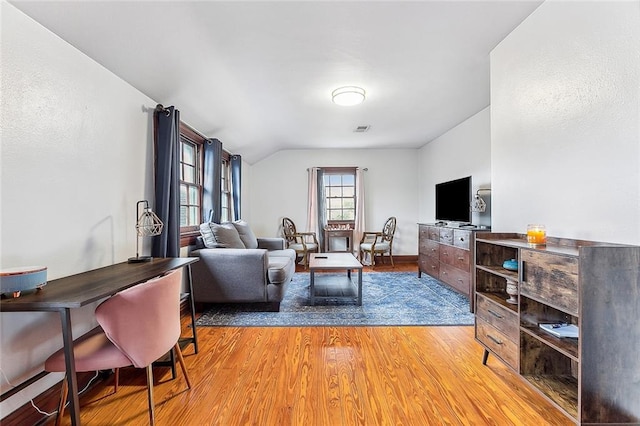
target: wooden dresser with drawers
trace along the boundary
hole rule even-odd
[[[476,232],[482,230],[473,228],[466,229],[461,227],[442,226],[433,224],[418,224],[419,237],[418,264],[419,269],[418,276],[420,277],[423,272],[439,280],[467,297],[470,302],[470,310],[474,311],[472,276],[474,261],[474,240]]]

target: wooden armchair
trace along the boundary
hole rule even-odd
[[[315,232],[302,232],[304,233],[297,232],[294,222],[290,218],[284,217],[282,223],[284,237],[287,243],[288,248],[295,250],[297,259],[299,256],[306,269],[308,262],[309,253],[319,252],[319,245],[316,234]]]
[[[360,242],[359,249],[359,261],[364,262],[365,254],[369,253],[370,263],[371,267],[375,265],[375,256],[379,255],[382,261],[385,253],[388,253],[392,267],[394,264],[392,250],[392,246],[394,235],[396,228],[396,217],[390,217],[384,224],[382,232],[373,232],[365,231]]]

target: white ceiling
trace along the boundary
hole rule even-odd
[[[9,2],[157,102],[178,107],[182,120],[207,136],[219,138],[226,149],[253,163],[281,149],[334,148],[419,148],[489,105],[489,52],[543,2],[539,1],[305,1],[257,2],[235,1],[19,1]],[[331,90],[344,85],[359,85],[367,91],[367,101],[356,107],[339,107],[330,101]],[[371,125],[367,133],[354,133],[355,127]]]

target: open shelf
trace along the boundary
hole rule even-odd
[[[556,375],[552,376],[542,375],[522,375],[530,384],[544,395],[553,403],[563,410],[566,414],[576,420],[578,416],[578,381],[575,377],[568,375]]]
[[[575,419],[577,418],[578,406],[578,370],[577,353],[569,357],[564,351],[559,351],[556,346],[550,344],[551,334],[547,337],[539,335],[532,330],[521,327],[520,340],[520,374],[547,397]],[[562,339],[554,339],[558,342]]]
[[[564,338],[559,338],[541,329],[538,324],[562,323],[577,324],[578,318],[570,315],[547,304],[541,302],[529,296],[520,295],[520,325],[523,331],[528,333],[532,337],[541,341],[557,350],[576,361],[579,361],[579,356],[578,339]]]
[[[512,259],[518,259],[518,251],[516,248],[505,246],[495,244],[486,240],[477,239],[476,242],[476,268],[483,268],[488,271],[504,275],[506,279],[515,275],[516,281],[518,278],[517,272],[507,270],[502,267],[504,261]]]
[[[493,268],[483,267],[476,267],[476,292],[485,296],[494,302],[511,310],[517,313],[517,305],[508,303],[509,296],[506,291],[507,281],[509,279],[517,282],[517,275],[515,279],[506,277],[502,274],[497,274],[493,272]]]
[[[489,266],[477,265],[477,269],[483,270],[510,280],[518,281],[518,272],[505,269],[501,265],[500,267],[496,266]]]
[[[527,333],[532,337],[537,339],[575,361],[579,361],[578,348],[578,339],[568,338],[559,338],[546,332],[537,326],[522,326],[522,330]]]

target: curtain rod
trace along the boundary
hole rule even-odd
[[[157,112],[163,112],[168,116],[170,113],[169,109],[164,107],[162,104],[157,104],[154,111]]]
[[[180,125],[185,127],[200,137],[204,140],[213,139],[206,136],[188,124],[181,120],[180,121]],[[161,104],[157,104],[154,110],[156,112],[163,112],[168,116],[170,112],[169,109],[165,107]]]

